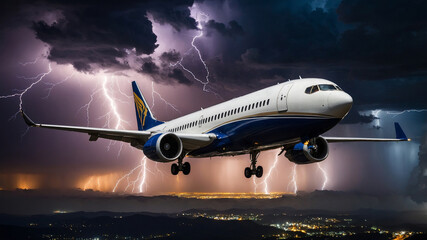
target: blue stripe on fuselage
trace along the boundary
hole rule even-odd
[[[194,156],[204,155],[205,156],[222,154],[226,152],[234,152],[243,151],[251,148],[278,143],[297,138],[306,139],[318,136],[335,126],[341,119],[337,118],[331,118],[319,116],[275,115],[273,116],[263,116],[253,117],[237,120],[217,127],[209,132],[217,135],[217,139],[209,145],[203,148],[190,152],[189,155]]]

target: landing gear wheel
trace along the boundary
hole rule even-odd
[[[252,172],[250,168],[248,167],[246,167],[244,171],[244,174],[246,178],[251,178],[252,174]]]
[[[178,164],[174,163],[171,165],[171,172],[173,175],[177,175],[179,173],[179,169]]]
[[[263,174],[263,167],[262,166],[258,166],[256,169],[256,174],[255,172],[256,177],[261,178]]]
[[[188,175],[189,174],[191,170],[191,166],[189,162],[185,162],[182,166],[182,171],[184,175]]]
[[[253,151],[251,152],[250,153],[250,157],[251,163],[250,167],[245,168],[245,169],[244,173],[246,178],[250,178],[252,175],[256,175],[256,177],[261,178],[263,174],[263,168],[260,166],[257,167],[256,165],[257,159],[259,155],[260,152],[258,151]]]

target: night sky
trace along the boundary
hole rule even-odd
[[[367,0],[223,1],[90,1],[2,1],[0,11],[0,96],[0,190],[25,189],[91,189],[105,192],[138,193],[153,195],[171,192],[284,192],[326,190],[408,196],[418,203],[427,201],[427,100],[425,91],[427,84],[427,1]],[[330,155],[323,163],[296,167],[296,189],[292,180],[294,165],[283,156],[276,157],[278,150],[261,153],[259,162],[264,168],[264,177],[260,179],[245,179],[243,169],[249,165],[249,156],[187,160],[193,165],[190,176],[170,175],[170,163],[156,163],[145,159],[142,152],[127,145],[102,139],[90,143],[86,134],[27,128],[19,113],[21,93],[23,108],[34,121],[44,123],[125,129],[137,129],[130,83],[137,81],[156,118],[166,121],[192,112],[299,76],[325,78],[336,83],[353,97],[354,104],[350,114],[325,136],[394,137],[394,122],[398,121],[412,142],[400,143],[330,143]]]

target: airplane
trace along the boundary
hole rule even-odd
[[[250,178],[254,175],[259,178],[263,176],[263,167],[256,165],[260,151],[282,148],[279,155],[283,153],[288,160],[297,164],[307,164],[320,162],[326,159],[329,153],[328,143],[343,142],[368,141],[374,142],[409,141],[399,124],[395,123],[396,138],[373,138],[327,137],[321,135],[339,123],[348,113],[352,107],[353,99],[336,84],[326,79],[314,78],[304,78],[280,83],[251,93],[166,122],[159,121],[154,116],[135,81],[132,84],[138,130],[125,130],[72,126],[44,124],[35,123],[21,110],[25,123],[31,127],[49,128],[53,129],[86,133],[90,136],[88,141],[95,141],[99,138],[128,142],[133,147],[142,150],[145,156],[154,161],[161,162],[178,162],[171,165],[171,173],[176,176],[181,170],[185,176],[191,172],[190,162],[183,162],[184,157],[201,158],[219,156],[231,156],[249,154],[250,158],[250,166],[244,169],[245,178]]]

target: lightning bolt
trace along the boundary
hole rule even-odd
[[[44,99],[48,99],[50,96],[52,90],[57,86],[62,84],[66,82],[70,79],[75,75],[74,71],[73,73],[65,78],[61,81],[57,83],[45,83],[45,84],[50,86],[47,89],[47,94],[44,98]]]
[[[89,126],[90,122],[90,107],[94,99],[95,95],[99,93],[101,90],[102,89],[97,89],[97,90],[93,92],[90,96],[90,100],[78,110],[78,112],[83,109],[86,109],[86,114],[87,126]]]
[[[328,181],[328,177],[326,172],[324,168],[321,168],[323,167],[319,164],[321,163],[317,163],[318,168],[319,168],[323,175],[324,180],[322,186],[321,190],[325,190],[326,185]]]
[[[152,101],[153,99],[151,109],[153,109],[155,105],[155,99],[154,95],[158,96],[159,99],[165,103],[163,104],[165,104],[173,109],[177,112],[180,113],[180,112],[175,106],[164,99],[161,95],[161,94],[156,91],[155,92],[154,86],[154,82],[152,82]]]
[[[393,119],[394,118],[405,113],[409,113],[413,112],[418,113],[427,112],[427,109],[411,109],[407,110],[404,110],[399,112],[391,111],[387,111],[386,114],[391,115],[393,115]]]
[[[381,127],[379,115],[380,114],[382,110],[378,109],[379,110],[374,110],[373,109],[372,114],[376,119],[374,121],[374,127]]]
[[[132,194],[133,193],[138,183],[138,187],[140,194],[141,192],[142,194],[144,185],[145,185],[147,168],[146,167],[146,158],[145,156],[141,158],[140,164],[131,170],[117,181],[114,188],[113,188],[112,192],[116,192],[116,191],[118,187],[121,183],[122,181],[126,180],[126,186],[124,190],[125,193],[130,187],[131,189]],[[132,179],[133,175],[136,175],[133,173],[137,173],[135,179]]]
[[[169,66],[174,67],[178,65],[189,74],[193,77],[193,79],[199,82],[203,86],[202,91],[214,94],[218,98],[222,99],[222,98],[219,94],[214,91],[210,89],[208,89],[208,86],[210,82],[209,78],[210,76],[210,72],[208,67],[202,56],[202,54],[198,47],[195,45],[195,41],[203,36],[203,29],[202,20],[204,24],[209,19],[208,15],[202,12],[198,12],[197,16],[201,16],[206,20],[198,19],[200,18],[196,16],[198,24],[197,27],[199,31],[199,33],[195,35],[192,39],[191,43],[191,47],[183,56],[179,61],[173,64],[172,62]],[[200,61],[203,65],[206,73],[205,77],[205,81],[204,81],[200,79],[189,69],[185,67],[182,63],[184,59],[193,49],[196,52],[198,57]]]
[[[83,191],[86,191],[89,187],[93,180],[93,176],[89,178],[89,179],[85,184],[83,188]]]
[[[107,120],[108,125],[111,117],[110,115],[111,113],[115,116],[117,123],[116,121],[115,129],[120,129],[118,128],[122,127],[122,123],[125,122],[122,118],[117,110],[117,108],[115,100],[110,96],[107,86],[107,77],[104,77],[104,80],[102,85],[102,89],[104,97],[106,98],[110,105],[111,110],[107,113],[108,117],[108,122]]]
[[[279,158],[278,154],[275,154],[275,160],[273,164],[266,175],[263,181],[264,187],[264,193],[266,194],[270,193],[269,192],[268,182],[271,176],[272,171],[275,169],[278,162],[278,156]]]
[[[0,99],[5,99],[9,98],[18,97],[19,99],[19,109],[15,114],[11,116],[10,120],[13,119],[15,119],[18,114],[23,108],[23,96],[34,86],[41,82],[44,78],[46,76],[52,72],[51,64],[49,63],[48,67],[48,71],[39,74],[34,77],[22,77],[29,80],[36,80],[30,84],[27,88],[20,90],[16,93],[8,95],[0,96]]]
[[[17,62],[22,66],[33,65],[37,63],[40,58],[40,56],[35,59],[35,60],[27,62]]]
[[[117,109],[117,106],[116,101],[119,101],[111,95],[109,89],[107,85],[108,81],[106,76],[104,76],[102,84],[102,92],[104,97],[108,103],[110,108],[110,111],[98,118],[105,118],[106,120],[106,124],[105,122],[104,127],[108,127],[110,126],[110,122],[113,116],[116,120],[116,125],[115,123],[114,129],[123,129],[125,123],[129,125],[129,123],[122,118]],[[119,157],[124,143],[120,141],[120,147],[117,155],[117,159]],[[114,141],[110,141],[108,147],[107,145],[107,150],[109,151],[112,145],[116,144],[116,142]],[[90,105],[91,104],[86,105],[89,107]]]
[[[254,189],[254,193],[258,192],[257,191],[257,188],[258,184],[256,182],[256,177],[253,176],[252,178],[253,180]]]
[[[293,192],[296,194],[298,190],[296,178],[297,178],[297,172],[296,170],[297,164],[295,164],[292,170],[292,178],[290,182],[289,182],[287,187],[287,191],[289,191],[289,186],[292,185],[293,185]]]

